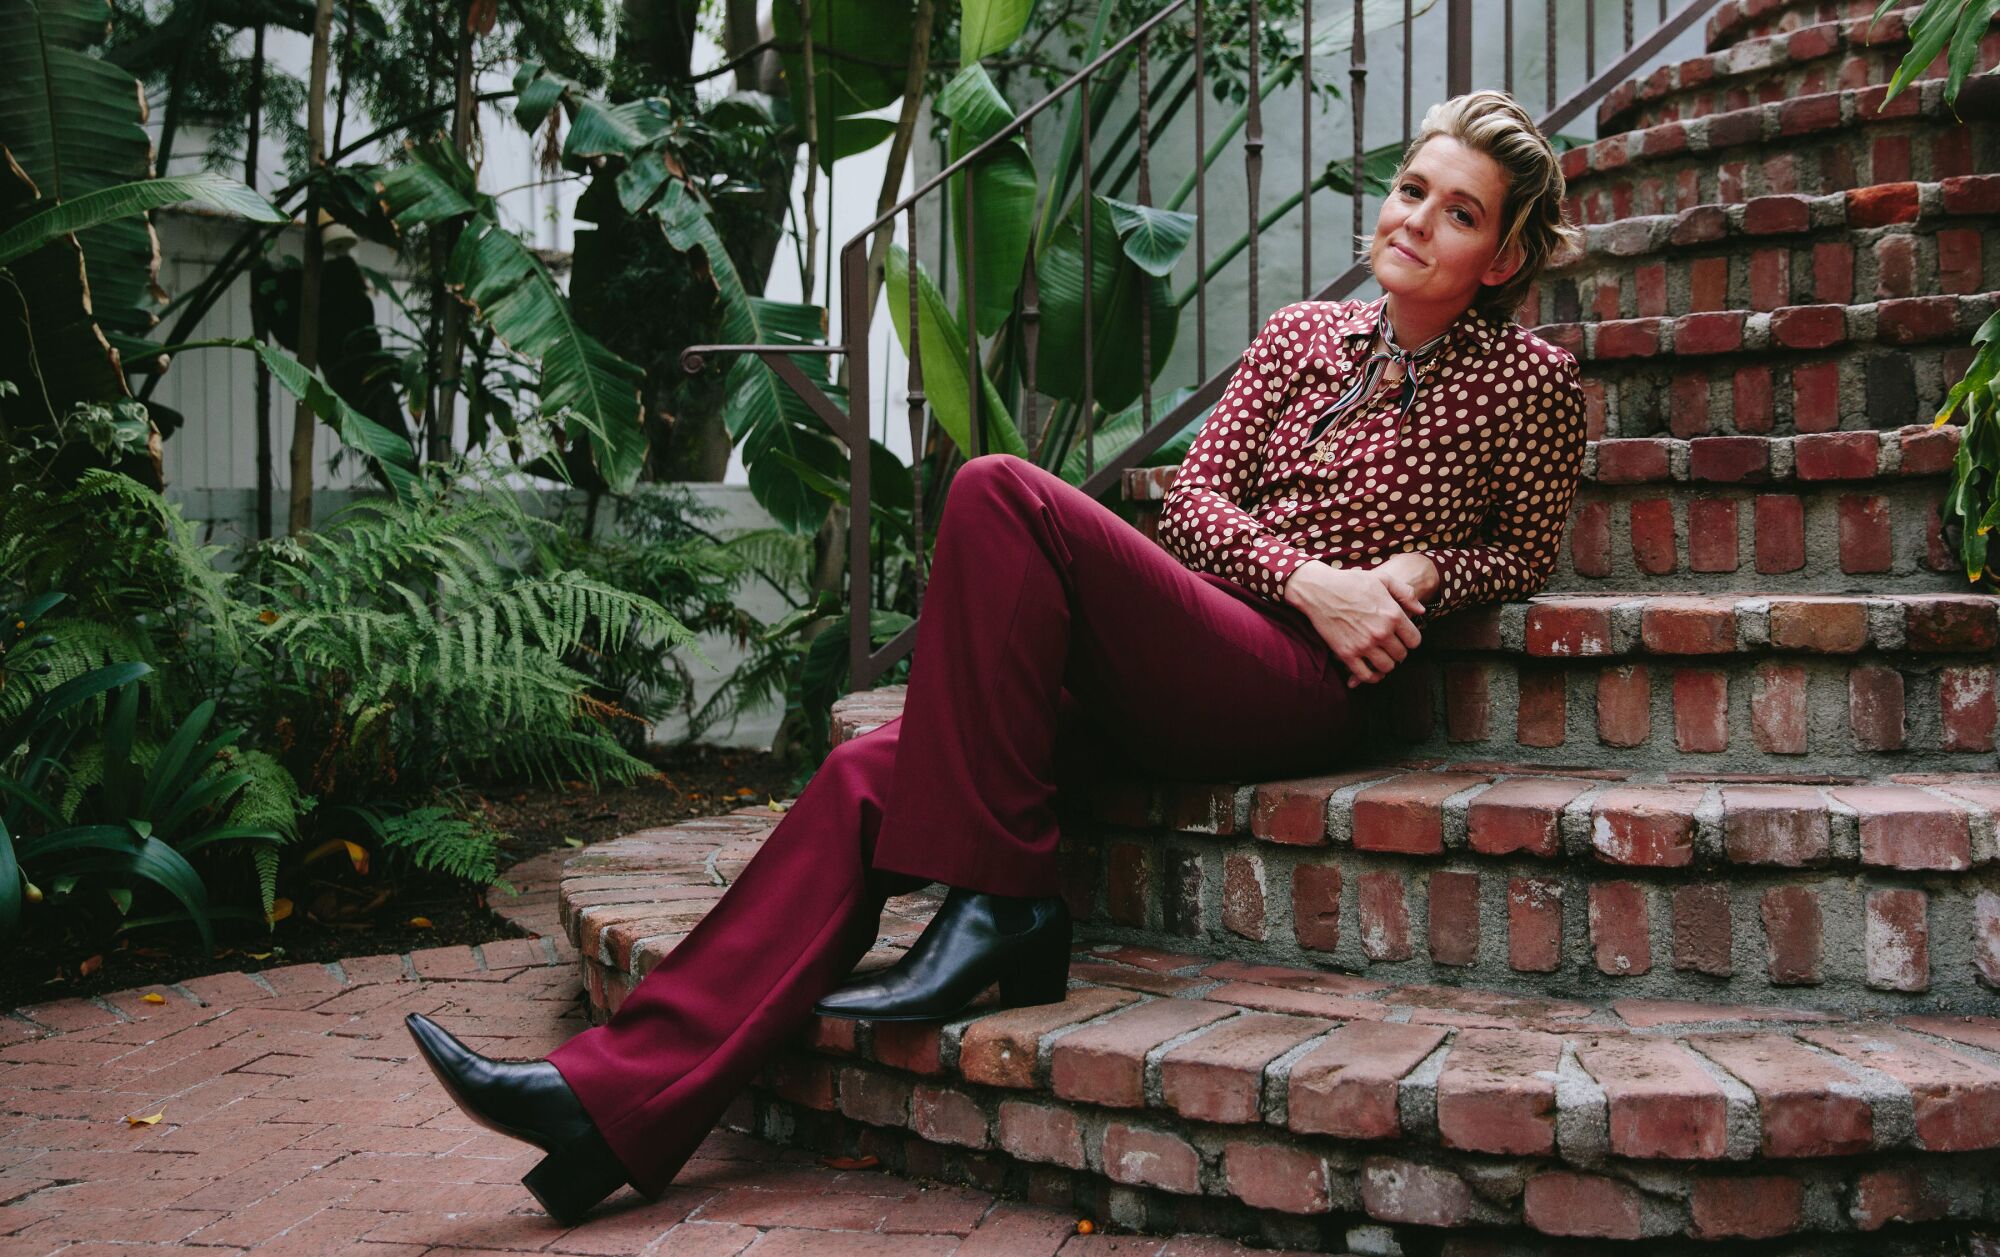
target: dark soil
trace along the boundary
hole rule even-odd
[[[75,920],[58,920],[27,909],[21,934],[7,943],[0,971],[0,1009],[184,980],[216,972],[246,971],[520,937],[519,931],[487,907],[487,890],[441,874],[396,870],[357,874],[347,861],[336,859],[313,865],[302,884],[280,883],[280,894],[294,898],[296,910],[273,928],[227,918],[214,922],[216,950],[205,957],[199,934],[188,925],[144,928],[110,938]],[[598,791],[576,782],[564,788],[487,789],[474,796],[502,834],[500,879],[512,865],[558,847],[583,846],[639,830],[790,796],[794,773],[767,753],[691,746],[655,754],[660,776]]]

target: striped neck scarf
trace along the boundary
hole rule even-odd
[[[1385,300],[1378,314],[1376,337],[1382,347],[1370,353],[1353,385],[1317,417],[1307,439],[1307,444],[1316,443],[1331,426],[1338,428],[1347,416],[1373,394],[1386,367],[1392,360],[1404,367],[1398,402],[1397,425],[1398,434],[1419,390],[1418,369],[1434,357],[1450,334],[1450,327],[1415,349],[1405,350],[1396,345],[1390,324]]]

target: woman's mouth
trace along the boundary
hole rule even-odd
[[[1394,242],[1391,242],[1391,248],[1413,263],[1413,264],[1422,265],[1422,261],[1416,255],[1406,248]]]

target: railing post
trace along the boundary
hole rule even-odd
[[[1473,35],[1472,0],[1447,0],[1447,74],[1446,91],[1447,97],[1456,97],[1472,90],[1472,41]]]

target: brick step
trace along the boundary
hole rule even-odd
[[[1740,42],[1768,38],[1810,26],[1869,18],[1878,6],[1879,0],[1722,0],[1705,22],[1705,45],[1711,51],[1724,50]]]
[[[1468,981],[1538,995],[1800,1001],[1831,1011],[2000,1010],[2000,775],[1988,772],[1758,777],[1721,764],[1704,772],[1643,773],[1631,765],[1562,767],[1465,758],[1354,766],[1316,777],[1255,783],[1109,780],[1063,806],[1066,896],[1099,936],[1139,945],[1213,947],[1261,963],[1327,965],[1391,981]],[[860,736],[852,715],[836,736]]]
[[[1818,197],[1799,194],[1764,196],[1736,205],[1703,205],[1671,214],[1638,216],[1585,228],[1586,252],[1578,262],[1544,273],[1516,315],[1524,326],[1670,317],[1713,311],[1774,311],[1784,307],[1983,293],[2000,274],[2000,233],[1993,226],[2000,204],[2000,176],[1984,175],[1924,184],[1911,182],[1855,188]]]
[[[2000,169],[2000,143],[1992,119],[2000,104],[2000,78],[1991,73],[1968,77],[1954,109],[1945,104],[1943,80],[1923,80],[1885,104],[1885,86],[1819,94],[1611,135],[1562,154],[1571,222],[1595,224],[1772,194],[1823,194],[1850,188],[1912,180],[1933,182]]]
[[[1632,79],[1614,89],[1598,104],[1598,136],[1801,97],[1887,84],[1909,51],[1908,24],[1918,15],[1920,5],[1887,13],[1879,23],[1867,17],[1820,23],[1734,44],[1724,50],[1657,67],[1644,79]],[[1983,40],[1972,72],[1984,72],[2000,64],[2000,33]],[[1949,73],[1948,53],[1942,51],[1918,77],[1936,79]]]
[[[1612,1241],[1675,1237],[1705,1241],[1784,1236],[1826,1253],[1892,1223],[1995,1218],[2000,1208],[1988,1189],[2000,1164],[2000,1018],[1943,1014],[1847,1018],[1798,1007],[1629,999],[1591,1002],[1254,964],[1227,957],[1084,941],[1063,1003],[1003,1011],[984,1007],[941,1025],[818,1021],[759,1080],[759,1128],[785,1138],[815,1114],[835,1114],[934,1150],[927,1162],[946,1172],[995,1175],[1019,1166],[1185,1199],[1180,1229],[1274,1228],[1314,1247],[1362,1228],[1372,1251],[1437,1251],[1439,1228],[1473,1228],[1488,1251],[1562,1252],[1543,1236]],[[596,845],[567,862],[561,892],[566,928],[583,956],[590,1016],[601,1022],[686,930],[644,920],[664,899],[697,904],[719,894],[708,869],[731,879],[775,816],[746,812]],[[934,892],[892,900],[876,961],[888,961],[920,932],[939,899]],[[1892,1227],[1876,1251],[1893,1251],[1910,1233]]]
[[[1769,313],[1705,312],[1666,318],[1538,326],[1535,333],[1575,354],[1581,367],[1592,434],[1612,437],[1690,436],[1713,432],[1757,435],[1896,427],[1931,420],[1973,359],[1972,335],[1996,307],[1996,293],[1971,296],[1934,296],[1847,306],[1829,304],[1787,307]]]
[[[1963,771],[1991,768],[1995,721],[1994,598],[1980,595],[1561,595],[1469,610],[1430,627],[1423,650],[1369,695],[1382,712],[1380,734],[1421,753],[1513,759],[1528,755],[1661,771],[1873,774],[1929,768]]]
[[[1757,436],[1613,439],[1593,442],[1586,455],[1582,485],[1549,592],[1582,592],[1605,588],[1665,592],[1697,585],[1706,593],[1753,587],[1776,592],[1819,592],[1864,584],[1875,592],[1958,591],[1965,587],[1959,564],[1938,530],[1938,509],[1960,429],[1914,426],[1890,432],[1855,431],[1772,438]],[[1179,468],[1161,467],[1128,470],[1122,486],[1142,533],[1157,538],[1158,512]]]

